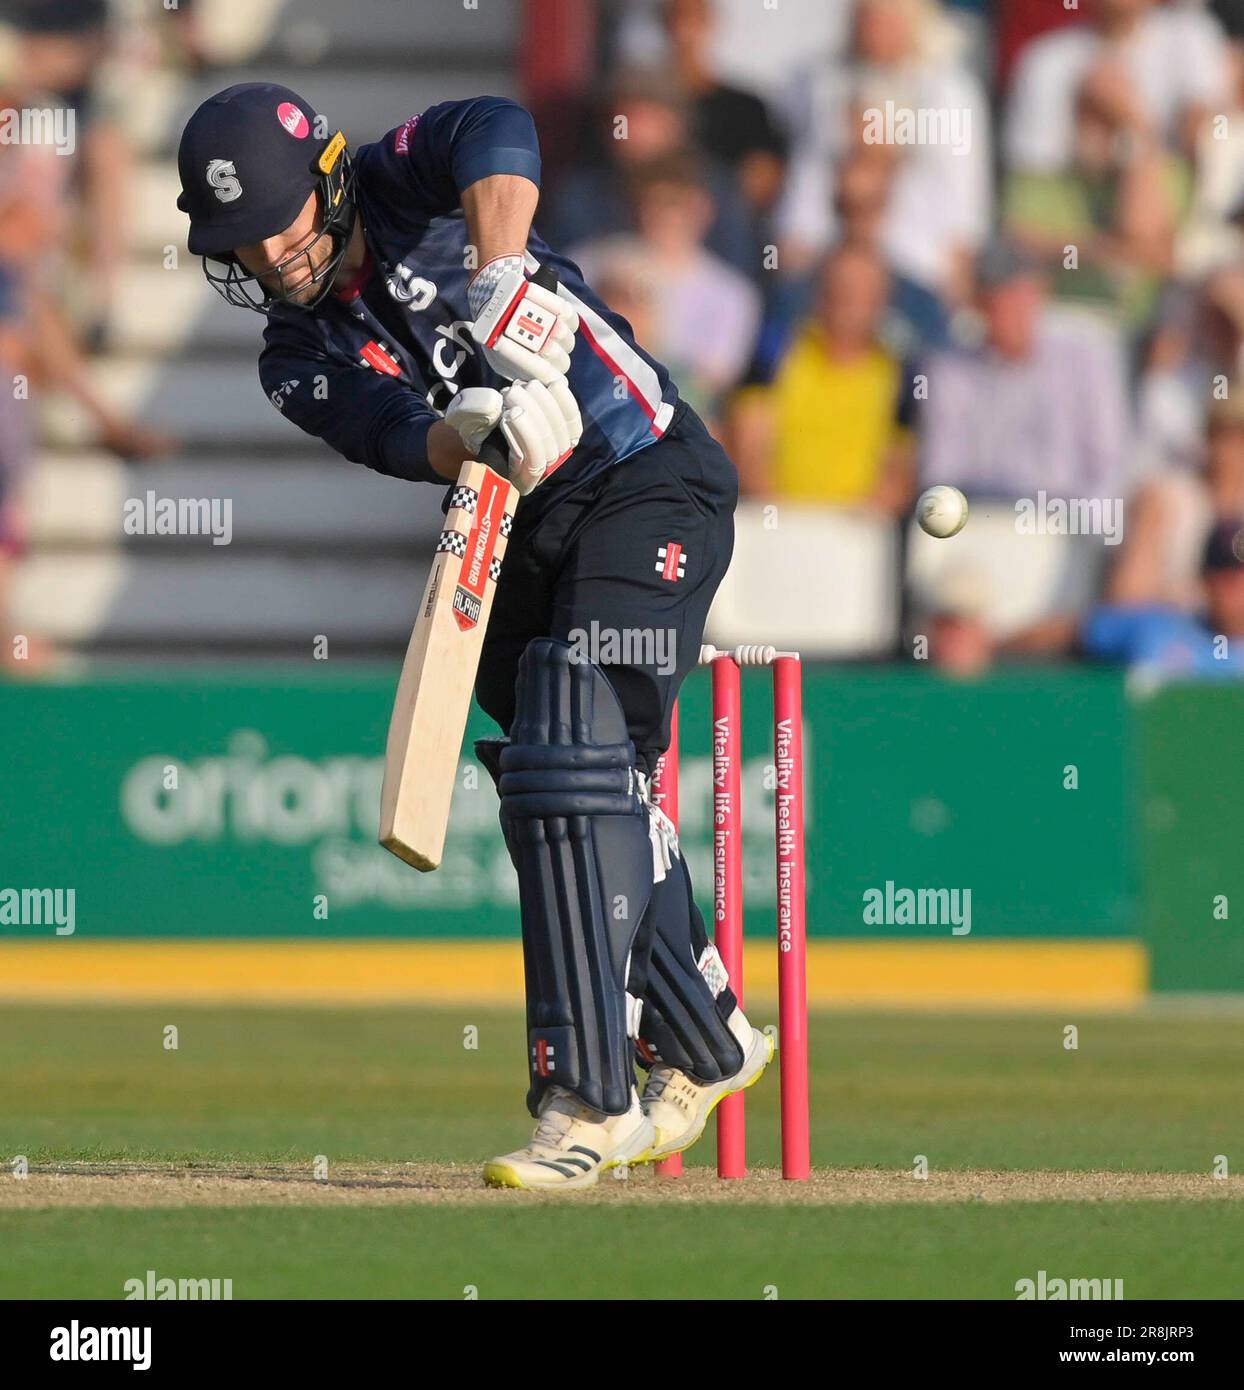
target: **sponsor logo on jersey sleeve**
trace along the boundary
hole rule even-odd
[[[275,408],[279,411],[283,411],[287,401],[300,384],[298,379],[283,381],[271,394],[270,399]]]
[[[417,115],[408,120],[395,131],[394,150],[396,154],[408,154],[410,140],[421,118]]]

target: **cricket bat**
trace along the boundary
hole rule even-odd
[[[519,494],[505,475],[509,447],[499,429],[495,430],[481,451],[481,461],[468,460],[460,470],[401,672],[388,734],[381,799],[379,841],[387,850],[420,871],[434,870],[441,862],[461,747],[488,620]],[[532,279],[547,288],[556,289],[556,274],[543,266]]]
[[[381,799],[380,844],[421,872],[436,869],[441,860],[461,747],[486,628],[519,493],[508,480],[481,462],[468,460],[459,474],[400,676],[388,734]]]

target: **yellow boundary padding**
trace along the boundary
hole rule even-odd
[[[0,1000],[54,1002],[135,1002],[169,1000],[291,1004],[468,1003],[519,1006],[522,998],[521,953],[517,942],[478,941],[116,940],[97,942],[69,939],[0,943]],[[1147,948],[1136,940],[815,941],[808,949],[808,994],[812,1007],[1031,1008],[1072,1005],[1122,1009],[1141,1002],[1148,989],[1149,964]],[[776,993],[776,952],[757,937],[748,941],[746,998],[769,1001]]]

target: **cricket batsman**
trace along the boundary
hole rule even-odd
[[[716,1103],[760,1078],[773,1042],[744,1018],[696,906],[673,828],[652,801],[649,787],[682,679],[696,663],[709,604],[730,562],[738,474],[659,364],[636,344],[628,324],[595,295],[572,262],[550,249],[533,229],[541,161],[532,117],[513,101],[488,97],[437,104],[356,151],[299,95],[277,84],[245,83],[217,93],[194,112],[179,143],[180,207],[190,218],[188,245],[225,299],[266,316],[259,379],[276,409],[353,461],[390,476],[446,487],[498,428],[507,443],[510,477],[521,496],[482,653],[474,694],[505,735],[476,745],[500,792],[500,822],[519,881],[527,1008],[530,1142],[484,1165],[490,1185],[546,1189],[590,1187],[604,1170],[677,1154],[698,1140]],[[585,659],[578,634],[657,632],[672,638],[644,649],[613,639],[628,661]],[[531,282],[542,266],[556,271],[556,291]],[[647,1075],[639,1096],[636,1063]]]

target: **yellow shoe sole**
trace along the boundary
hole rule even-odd
[[[574,1191],[594,1186],[595,1182],[586,1184],[573,1181],[553,1185],[537,1184],[527,1185],[518,1173],[509,1165],[492,1159],[483,1166],[483,1180],[486,1186],[535,1191]],[[651,1150],[647,1149],[635,1158],[626,1161],[626,1166],[637,1166],[651,1161]],[[613,1160],[602,1165],[595,1173],[596,1180],[603,1173],[621,1166],[621,1160]]]
[[[765,1063],[750,1080],[736,1090],[722,1093],[712,1104],[706,1112],[703,1125],[697,1134],[690,1138],[679,1147],[658,1154],[651,1150],[640,1162],[660,1162],[685,1152],[696,1144],[702,1138],[717,1107],[730,1096],[742,1094],[760,1081],[775,1055],[776,1047],[772,1036],[765,1034],[768,1045]]]
[[[518,1174],[510,1166],[490,1161],[485,1164],[483,1171],[483,1180],[486,1185],[493,1187],[522,1189],[524,1185]]]

